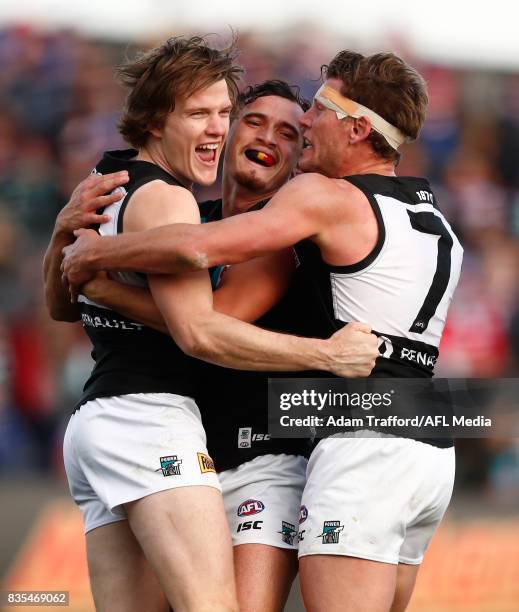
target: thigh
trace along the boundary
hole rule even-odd
[[[167,612],[168,605],[156,575],[152,569],[134,535],[130,529],[127,520],[92,529],[86,536],[87,558],[92,592],[97,612],[140,612],[144,610],[151,612]]]
[[[397,578],[397,584],[394,599],[391,607],[390,612],[404,612],[408,605],[412,595],[416,581],[417,576],[420,565],[412,565],[401,563],[398,565]]]
[[[220,492],[214,488],[202,486],[188,486],[159,492],[125,505],[131,528],[158,577],[172,607],[177,612],[192,610],[230,611],[237,610],[231,540]]]
[[[239,609],[249,612],[282,612],[286,603],[292,583],[297,573],[297,551],[289,549],[260,544],[241,544],[234,547],[234,560]]]
[[[389,612],[394,597],[397,575],[397,565],[389,564],[352,557],[327,555],[312,555],[301,558],[299,568],[302,593],[306,612]]]

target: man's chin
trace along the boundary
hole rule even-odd
[[[217,178],[217,171],[213,172],[202,172],[196,173],[196,176],[192,182],[193,182],[203,187],[207,187],[213,185]]]
[[[311,156],[307,155],[305,158],[304,153],[298,163],[298,168],[301,173],[316,172],[316,166]]]
[[[267,181],[263,179],[255,173],[245,172],[237,172],[234,176],[235,182],[247,189],[251,191],[259,192],[260,193],[266,190],[268,183]]]

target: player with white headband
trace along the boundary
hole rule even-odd
[[[172,273],[243,261],[294,244],[306,283],[307,334],[322,337],[352,321],[369,321],[380,338],[380,355],[372,375],[380,377],[432,377],[448,309],[461,272],[462,246],[438,208],[434,194],[426,179],[396,176],[400,144],[416,139],[423,123],[428,102],[425,83],[417,71],[390,52],[366,56],[342,50],[325,69],[325,84],[301,119],[306,144],[298,165],[303,173],[284,186],[261,211],[250,212],[204,226],[166,226],[149,231],[101,239],[91,232],[81,232],[77,243],[67,248],[64,269],[71,283],[82,283],[99,269],[136,269],[152,273]],[[449,503],[454,479],[454,451],[452,441],[378,437],[325,438],[315,447],[309,462],[299,526],[300,577],[306,609],[311,612],[402,612],[407,607],[423,555]]]
[[[404,143],[411,141],[411,138],[405,136],[400,130],[396,128],[378,114],[366,107],[344,96],[338,91],[327,85],[323,84],[315,94],[315,98],[323,105],[331,110],[335,111],[337,118],[340,120],[348,117],[357,118],[364,116],[369,118],[373,129],[385,138],[389,145],[396,150]]]

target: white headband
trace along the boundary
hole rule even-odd
[[[370,119],[373,129],[378,133],[382,135],[391,147],[397,150],[400,145],[413,140],[406,136],[398,129],[392,125],[376,113],[368,108],[350,99],[345,97],[336,90],[329,86],[323,84],[314,96],[319,102],[331,110],[335,111],[338,119],[342,119],[348,117],[358,118],[362,116],[366,116]]]

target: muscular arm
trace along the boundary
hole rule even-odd
[[[127,235],[105,238],[97,238],[90,235],[81,236],[79,243],[67,248],[65,271],[72,282],[83,283],[88,277],[87,270],[96,271],[104,269],[138,270],[149,273],[176,273],[205,268],[221,264],[237,263],[288,247],[303,239],[317,234],[325,224],[330,222],[330,207],[321,205],[330,195],[326,193],[327,179],[320,175],[310,174],[297,177],[282,188],[263,210],[240,214],[224,220],[200,225],[181,224],[158,227],[137,235]]]
[[[245,322],[254,322],[274,306],[285,293],[292,272],[295,265],[292,249],[282,251],[233,266],[225,271],[219,288],[213,292],[213,309]],[[167,326],[161,313],[148,290],[123,284],[109,279],[103,272],[81,287],[81,292],[90,299],[115,310],[128,317],[163,333],[170,334]]]
[[[91,175],[77,186],[67,204],[58,215],[50,242],[44,257],[43,267],[44,285],[46,303],[51,317],[56,320],[71,322],[79,320],[79,310],[76,304],[71,303],[68,285],[62,279],[60,268],[62,260],[62,249],[75,241],[73,231],[94,224],[104,223],[108,218],[104,215],[99,215],[95,211],[119,199],[120,195],[104,195],[128,181],[127,173],[123,172],[104,176]]]
[[[373,365],[376,351],[376,339],[353,326],[348,334],[354,334],[346,349],[337,335],[331,340],[321,340],[297,337],[266,331],[217,312],[213,308],[213,299],[208,276],[204,270],[176,276],[149,275],[149,283],[153,297],[167,324],[169,331],[182,350],[190,355],[228,367],[242,369],[291,371],[309,369],[329,370],[342,375],[352,375],[353,370],[343,364],[352,357],[356,360],[360,346],[367,339],[374,356],[366,361]],[[140,188],[134,195],[126,211],[125,230],[130,232],[147,227],[151,224],[177,221],[196,222],[198,215],[198,208],[191,194],[184,190],[157,181]]]

